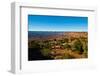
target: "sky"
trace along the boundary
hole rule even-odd
[[[88,30],[88,17],[84,17],[72,16],[57,16],[43,15],[28,15],[28,31],[72,31],[76,32],[74,31],[79,32],[87,32]]]

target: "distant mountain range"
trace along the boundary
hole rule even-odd
[[[28,39],[31,40],[47,40],[58,39],[65,38],[72,37],[76,38],[83,37],[87,38],[88,34],[88,32],[64,32],[60,31],[62,32],[52,31],[28,31]]]

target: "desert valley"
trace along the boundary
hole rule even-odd
[[[62,59],[71,59],[88,58],[88,33],[86,32],[60,32],[52,31],[54,32],[50,31],[29,31],[28,34],[28,59],[29,61],[34,60],[47,60]]]

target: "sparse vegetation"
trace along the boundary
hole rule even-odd
[[[37,51],[38,48],[39,54],[41,54],[41,58],[39,58],[40,60],[43,59],[43,60],[48,59],[65,59],[80,58],[87,58],[88,56],[88,40],[87,35],[86,33],[82,33],[84,35],[80,35],[81,33],[75,33],[77,34],[76,37],[74,32],[71,36],[71,33],[69,36],[71,37],[64,37],[66,36],[56,39],[58,38],[52,38],[44,40],[40,39],[41,40],[32,40],[28,42],[28,45],[29,49],[32,48],[31,51]],[[38,57],[37,55],[36,57]]]

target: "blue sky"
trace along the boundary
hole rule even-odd
[[[84,32],[88,31],[88,17],[80,17],[76,16],[78,17],[74,16],[53,16],[47,15],[49,16],[45,15],[28,15],[28,31],[73,31],[80,32]]]

